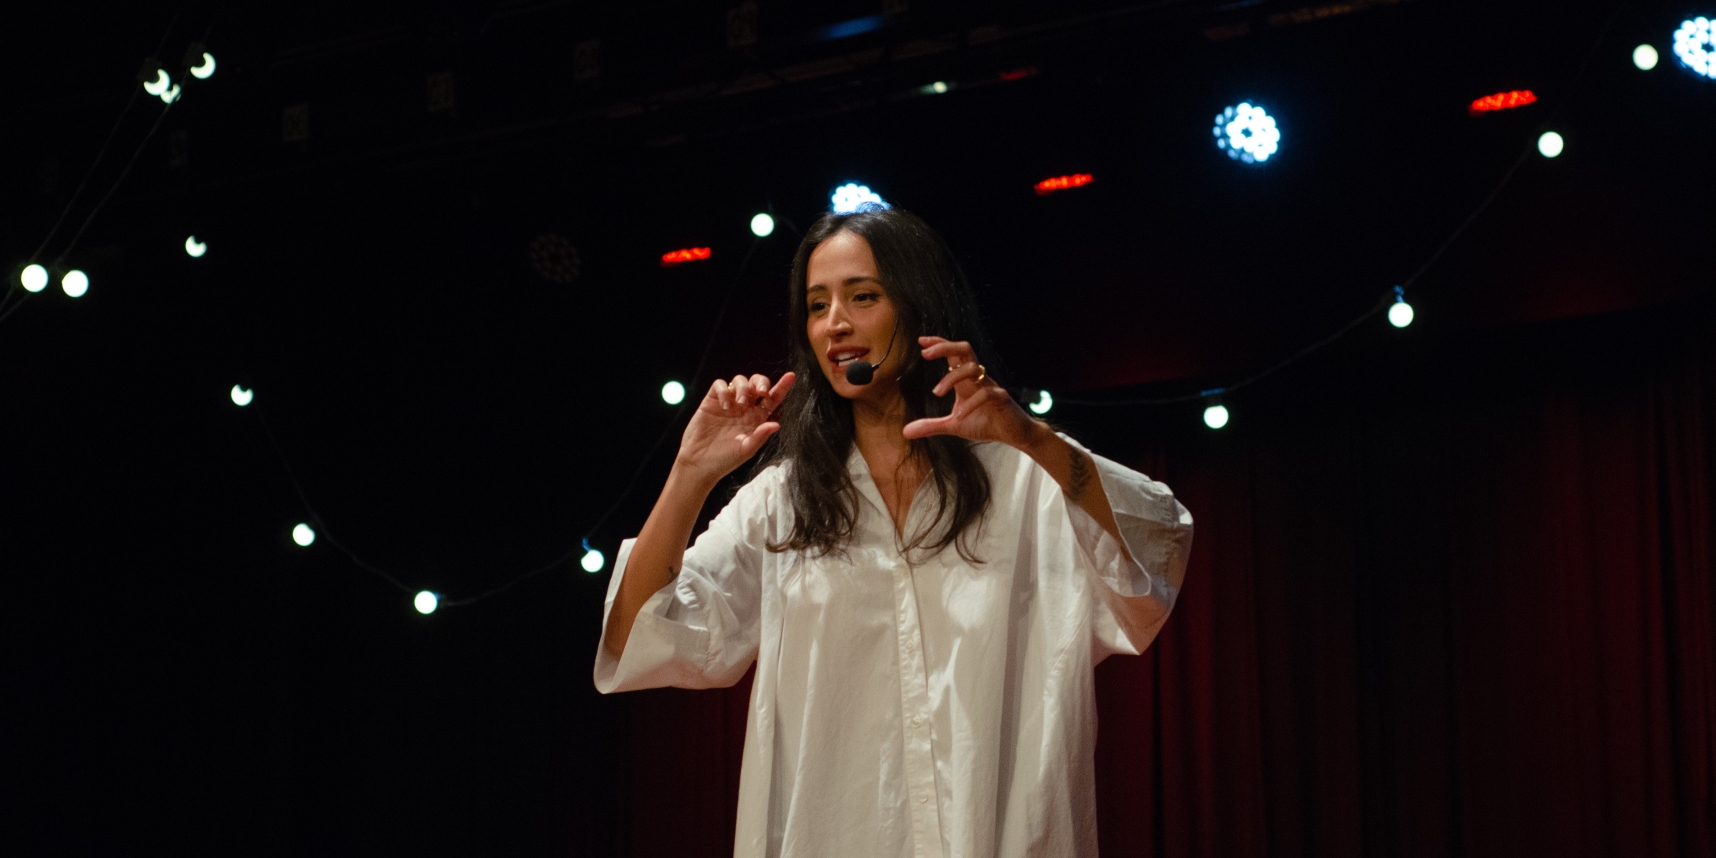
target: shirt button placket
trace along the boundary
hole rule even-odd
[[[933,751],[928,719],[927,671],[918,646],[921,629],[909,565],[902,556],[895,559],[896,583],[896,611],[900,650],[902,707],[905,722],[910,725],[905,742],[907,788],[918,809],[911,814],[915,842],[914,855],[941,858],[942,849],[938,807],[934,801],[935,783]]]

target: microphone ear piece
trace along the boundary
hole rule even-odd
[[[861,360],[856,360],[846,366],[845,371],[846,380],[852,384],[861,386],[869,384],[873,379],[875,365]]]

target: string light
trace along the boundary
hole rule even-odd
[[[200,258],[206,253],[208,246],[206,243],[198,242],[195,235],[187,237],[184,243],[184,247],[186,254],[194,258]]]
[[[62,279],[62,289],[69,297],[78,298],[87,293],[89,286],[89,277],[79,269],[72,269],[65,274]]]
[[[1553,159],[1559,156],[1564,150],[1564,140],[1556,131],[1546,131],[1538,139],[1537,148],[1544,157]]]
[[[425,590],[417,593],[413,600],[414,607],[420,614],[427,615],[434,613],[440,605],[440,595],[431,591]]]
[[[26,290],[33,293],[39,293],[45,288],[49,280],[48,270],[40,264],[33,263],[24,267],[20,273],[20,285]]]
[[[1632,60],[1638,69],[1648,71],[1654,69],[1659,61],[1658,51],[1649,43],[1637,45],[1632,54]]]
[[[771,235],[775,227],[775,220],[768,213],[760,213],[751,218],[750,228],[754,235],[760,238]]]
[[[308,547],[316,540],[316,532],[306,523],[299,523],[292,529],[292,537],[295,543],[302,547]]]
[[[1683,22],[1673,35],[1674,43],[1673,50],[1683,65],[1695,73],[1708,78],[1716,79],[1716,27],[1710,19],[1700,16]]]
[[[837,214],[849,214],[857,212],[862,206],[869,205],[889,207],[885,200],[866,186],[853,183],[848,183],[835,189],[831,197],[831,210]]]
[[[169,75],[164,69],[156,68],[157,77],[154,81],[144,82],[143,87],[144,91],[151,96],[164,97],[172,83]]]
[[[1388,311],[1388,319],[1395,328],[1404,328],[1411,324],[1415,314],[1411,305],[1405,301],[1403,287],[1398,285],[1394,287],[1396,297],[1395,301]]]
[[[1206,407],[1203,413],[1203,420],[1210,429],[1222,429],[1229,421],[1230,414],[1223,404],[1214,404]]]
[[[677,405],[684,401],[686,390],[684,385],[676,380],[670,380],[661,387],[661,397],[666,404]]]
[[[600,572],[604,568],[605,560],[603,553],[590,545],[588,538],[584,538],[581,543],[585,551],[580,560],[580,566],[588,573],[594,574]]]
[[[1036,401],[1028,403],[1027,407],[1033,414],[1042,415],[1048,413],[1053,406],[1053,396],[1046,390],[1035,391],[1037,394]]]
[[[216,62],[214,57],[208,52],[201,53],[202,63],[201,65],[191,67],[189,71],[191,75],[200,80],[205,80],[212,76],[216,69]]]
[[[242,407],[249,405],[253,401],[254,391],[235,384],[230,391],[230,398],[235,405]]]

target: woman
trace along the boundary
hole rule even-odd
[[[761,375],[714,382],[688,426],[668,481],[640,534],[619,549],[594,677],[602,693],[662,686],[700,688],[732,685],[756,662],[741,780],[735,855],[967,856],[1096,854],[1093,751],[1096,735],[1092,667],[1110,653],[1141,653],[1164,622],[1181,582],[1191,538],[1191,517],[1163,485],[1093,454],[1028,416],[987,373],[971,343],[981,343],[971,294],[943,241],[921,220],[899,209],[874,209],[819,219],[799,246],[789,285],[790,371],[775,381]],[[756,473],[688,550],[694,522],[710,490],[780,433]],[[863,381],[859,361],[874,365],[873,381]]]

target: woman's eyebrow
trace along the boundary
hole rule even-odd
[[[876,283],[880,286],[880,280],[874,276],[861,275],[844,279],[844,284],[849,286],[858,283],[867,281]]]

